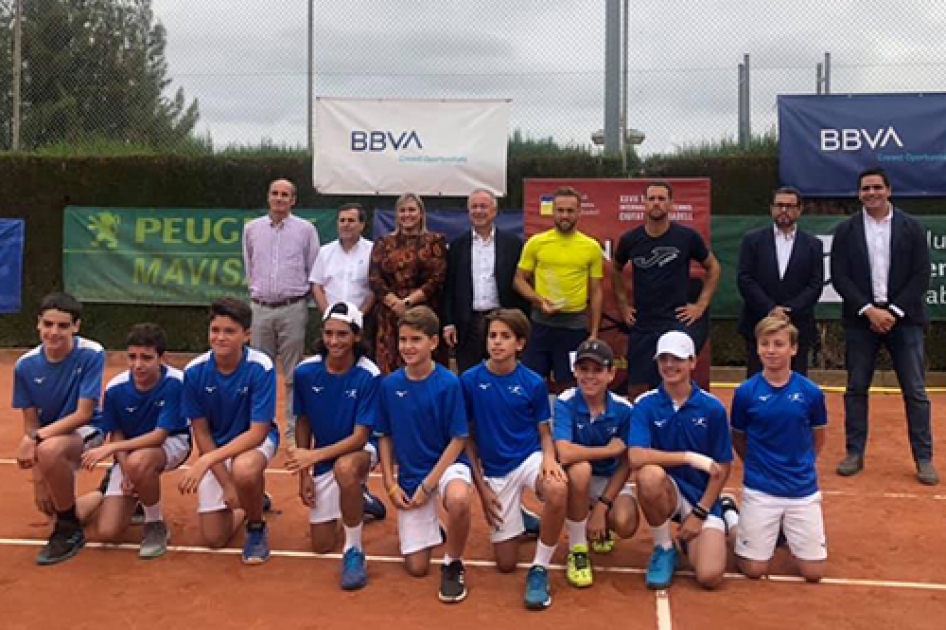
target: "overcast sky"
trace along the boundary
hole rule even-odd
[[[736,134],[737,67],[745,53],[751,54],[752,122],[754,132],[768,131],[776,125],[775,96],[780,93],[814,93],[817,63],[832,53],[832,92],[946,91],[946,3],[941,0],[834,0],[720,0],[713,2],[634,0],[630,1],[629,126],[645,131],[644,153],[672,151],[675,147]],[[537,137],[553,136],[560,142],[588,144],[590,133],[603,126],[605,1],[601,0],[393,0],[314,0],[316,20],[316,96],[335,96],[423,98],[512,98],[511,126]],[[180,0],[153,0],[154,13],[168,30],[167,58],[173,88],[183,87],[187,96],[200,99],[200,133],[209,133],[218,148],[231,143],[257,144],[265,138],[279,144],[306,145],[307,0],[205,0],[199,4]]]

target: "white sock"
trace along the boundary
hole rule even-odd
[[[670,523],[669,520],[658,526],[651,526],[651,530],[655,545],[667,550],[671,549],[673,546],[673,542],[670,533]]]
[[[142,504],[146,523],[154,522],[163,520],[161,502],[159,501],[151,506],[149,506]]]
[[[362,550],[362,523],[352,527],[343,524],[344,533],[345,537],[344,552],[353,547],[359,550]]]
[[[569,550],[574,549],[576,545],[587,545],[587,535],[586,531],[588,518],[586,518],[580,521],[574,521],[567,519],[565,521],[566,532],[569,540]]]
[[[533,563],[534,566],[539,566],[547,568],[551,562],[552,558],[557,547],[557,545],[550,546],[542,543],[540,539],[537,543]]]

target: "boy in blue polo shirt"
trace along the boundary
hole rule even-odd
[[[198,492],[201,532],[205,544],[214,548],[225,546],[245,517],[247,524],[242,558],[245,564],[261,564],[269,558],[268,534],[263,516],[264,506],[264,472],[278,445],[278,430],[275,422],[276,376],[272,361],[265,353],[246,347],[249,341],[252,313],[248,305],[236,298],[222,298],[212,302],[209,329],[210,351],[194,359],[185,367],[182,405],[184,416],[190,420],[200,456],[182,477],[178,486],[183,494]]]
[[[740,385],[735,392],[732,404],[732,438],[734,449],[745,464],[743,498],[735,549],[740,570],[749,577],[757,578],[766,574],[781,529],[804,578],[810,582],[818,582],[823,578],[827,555],[819,487],[815,463],[824,445],[827,416],[824,394],[815,383],[791,370],[791,362],[798,349],[796,328],[786,319],[766,317],[757,324],[755,331],[763,371]]]
[[[630,428],[632,405],[625,399],[610,392],[608,388],[615,376],[613,351],[603,340],[587,340],[577,347],[574,369],[578,385],[562,393],[555,402],[554,425],[555,444],[558,456],[568,475],[568,507],[566,525],[570,549],[567,561],[567,578],[574,587],[583,588],[593,585],[593,574],[588,552],[588,538],[592,539],[596,552],[607,553],[613,549],[612,532],[623,539],[632,537],[638,526],[637,505],[628,482],[630,471],[626,441]]]
[[[440,325],[436,314],[425,305],[410,308],[402,317],[398,327],[398,348],[405,365],[382,381],[380,396],[380,412],[375,432],[380,435],[379,447],[383,480],[389,496],[397,509],[400,546],[407,572],[418,578],[428,572],[433,547],[443,542],[438,521],[437,504],[441,502],[446,512],[447,536],[441,576],[439,599],[447,604],[462,601],[467,595],[462,557],[470,527],[471,473],[468,463],[461,457],[468,435],[468,427],[461,386],[455,374],[432,360],[432,354],[438,344]],[[397,480],[394,475],[395,461],[399,466]]]
[[[674,330],[659,337],[655,359],[663,382],[657,388],[640,396],[635,403],[629,442],[631,466],[637,471],[638,499],[645,518],[650,526],[655,544],[647,572],[646,585],[653,589],[665,589],[670,585],[677,561],[677,554],[670,532],[670,519],[680,521],[677,538],[685,549],[699,584],[705,588],[714,588],[721,583],[726,564],[726,529],[722,516],[720,494],[729,475],[732,458],[732,448],[728,421],[723,403],[690,380],[696,362],[694,344],[688,334]]]
[[[502,573],[515,571],[519,556],[519,537],[525,531],[521,502],[523,490],[529,487],[544,504],[539,535],[532,565],[526,579],[525,606],[538,611],[551,605],[548,570],[560,536],[565,516],[567,477],[557,461],[550,426],[551,416],[545,379],[518,362],[518,358],[528,340],[530,327],[528,318],[518,309],[496,309],[485,316],[488,359],[466,371],[461,378],[473,440],[467,442],[467,451],[473,464],[473,475],[490,531],[497,567]]]
[[[143,505],[145,521],[139,556],[146,559],[164,555],[167,549],[168,529],[162,517],[160,475],[181,465],[190,454],[191,444],[189,426],[180,409],[183,375],[181,371],[164,365],[162,361],[167,343],[165,332],[155,324],[145,323],[133,326],[126,340],[128,369],[111,379],[106,388],[103,409],[103,430],[110,438],[105,444],[87,451],[82,457],[82,465],[91,471],[100,461],[115,458],[104,494],[104,504],[96,516],[98,536],[105,540],[119,542],[130,524],[138,501]]]
[[[86,543],[81,523],[99,504],[96,497],[94,507],[77,504],[75,494],[75,471],[79,466],[83,451],[101,444],[103,438],[99,405],[106,353],[100,344],[77,336],[82,318],[82,304],[68,293],[54,293],[44,297],[40,305],[37,324],[41,344],[21,357],[14,367],[13,408],[23,410],[24,433],[16,452],[18,467],[33,470],[35,506],[47,515],[55,516],[55,525],[50,539],[36,558],[37,565],[51,565],[72,558]]]
[[[329,307],[324,314],[320,341],[313,356],[296,366],[293,383],[294,411],[297,418],[295,433],[297,448],[290,448],[286,466],[288,470],[299,473],[299,492],[303,502],[309,508],[310,532],[315,553],[328,553],[336,546],[339,519],[343,525],[344,539],[341,585],[344,590],[357,590],[367,585],[366,561],[362,546],[362,486],[378,453],[369,438],[377,418],[378,392],[381,380],[379,368],[365,356],[366,348],[362,340],[363,317],[357,305],[347,302],[337,302]]]

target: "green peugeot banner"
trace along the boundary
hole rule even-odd
[[[263,215],[262,211],[231,209],[201,209],[103,208],[70,206],[65,209],[63,264],[65,289],[86,302],[139,303],[174,305],[203,305],[219,297],[228,296],[246,297],[246,289],[242,253],[242,230],[246,222]],[[295,209],[293,213],[316,224],[322,244],[337,238],[334,210]]]

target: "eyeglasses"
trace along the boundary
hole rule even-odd
[[[798,204],[775,203],[776,204],[772,204],[772,208],[778,210],[791,210],[799,208]]]

